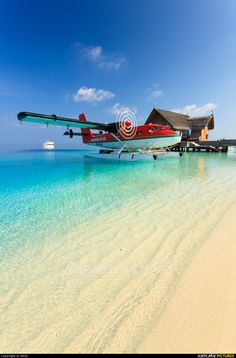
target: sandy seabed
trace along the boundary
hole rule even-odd
[[[235,352],[236,346],[236,274],[234,261],[236,256],[236,204],[233,205],[220,220],[210,235],[208,240],[204,245],[190,264],[177,289],[171,302],[159,320],[152,328],[144,339],[137,348],[137,352],[163,352],[167,353],[174,352],[178,353],[187,352],[194,353],[198,352],[207,353],[220,352],[224,353]]]
[[[196,232],[190,233],[177,245],[171,232],[166,241],[157,244],[154,233],[150,233],[145,241],[136,241],[131,249],[127,239],[122,240],[124,228],[120,227],[120,231],[112,245],[106,244],[97,237],[99,244],[88,252],[88,247],[81,247],[82,255],[72,246],[71,251],[66,253],[63,247],[47,247],[41,249],[40,256],[45,258],[40,260],[35,252],[35,263],[27,262],[27,251],[23,260],[24,270],[14,273],[15,285],[9,283],[11,288],[1,301],[1,307],[7,308],[1,315],[2,329],[0,343],[1,351],[6,352],[162,352],[234,352],[236,343],[236,277],[234,263],[236,252],[236,228],[235,219],[236,207],[234,203],[217,223],[207,238],[198,247]],[[34,278],[22,286],[25,271],[28,277],[30,270]],[[100,256],[94,251],[99,247]],[[76,263],[80,256],[80,265]],[[69,259],[70,265],[64,264]]]
[[[23,219],[29,239],[18,246],[14,245],[11,254],[11,241],[5,242],[9,253],[0,261],[0,323],[0,351],[5,353],[108,352],[168,352],[227,353],[236,351],[236,274],[234,262],[236,254],[236,182],[234,165],[225,176],[225,169],[215,166],[213,174],[208,174],[202,165],[203,161],[200,156],[201,171],[197,170],[192,177],[187,172],[183,181],[183,167],[178,176],[162,176],[162,171],[158,172],[158,191],[156,173],[145,182],[136,172],[135,183],[123,180],[116,172],[111,179],[107,173],[106,195],[111,196],[113,207],[103,211],[76,226],[76,216],[81,214],[79,198],[68,194],[76,192],[66,185],[65,200],[56,202],[63,189],[61,183],[52,185],[52,194],[47,192],[44,208],[41,201],[42,195],[35,195],[34,191],[20,192],[15,200],[22,201],[22,208],[32,202],[32,215],[39,215],[34,225],[26,226],[28,218],[22,209],[22,217],[14,217],[8,229],[10,234],[21,231]],[[57,223],[55,219],[55,233],[51,232],[44,238],[49,229],[43,221],[57,210],[66,216],[65,225],[74,213],[73,225],[67,225],[64,235],[58,236]],[[12,194],[5,199],[8,216],[13,204]],[[93,200],[92,194],[97,198],[99,193],[94,190],[86,200]],[[123,200],[114,201],[118,192]],[[50,199],[58,205],[50,208]],[[173,164],[173,174],[179,167]],[[42,226],[35,225],[42,219]],[[109,186],[112,178],[114,187]]]

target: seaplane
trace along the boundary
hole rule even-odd
[[[28,122],[45,124],[46,126],[55,125],[66,127],[65,135],[71,138],[75,136],[81,136],[83,143],[95,147],[101,148],[97,153],[91,153],[85,154],[91,158],[116,160],[121,161],[134,161],[148,159],[154,160],[169,157],[180,157],[183,153],[172,152],[170,148],[181,141],[181,133],[166,125],[162,125],[149,123],[142,125],[137,125],[133,112],[126,111],[119,116],[118,122],[106,123],[88,121],[84,113],[80,114],[78,119],[61,117],[54,114],[50,115],[28,112],[21,112],[17,115],[19,122]],[[81,132],[75,132],[73,128],[79,128]]]

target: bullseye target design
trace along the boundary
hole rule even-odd
[[[116,124],[117,128],[117,132],[125,139],[129,139],[133,138],[136,134],[137,128],[137,122],[136,117],[133,111],[132,111],[128,108],[126,108],[119,112],[117,119],[117,123]]]

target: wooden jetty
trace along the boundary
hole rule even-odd
[[[227,152],[229,147],[236,147],[236,139],[222,139],[214,141],[210,140],[208,136],[209,131],[214,129],[215,125],[215,121],[213,111],[211,114],[202,116],[195,117],[180,113],[158,108],[154,107],[146,120],[145,124],[154,125],[166,125],[173,129],[181,132],[182,140],[181,142],[171,148],[172,151],[178,151],[209,152]]]
[[[236,146],[236,139],[220,139],[222,140],[210,141],[183,141],[179,143],[171,148],[172,151],[177,151],[181,152],[185,151],[190,152],[188,151],[197,152],[227,152],[229,146]]]

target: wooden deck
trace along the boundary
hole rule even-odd
[[[183,141],[172,147],[171,151],[180,151],[180,152],[184,151],[203,152],[201,151],[210,152],[227,152],[229,146],[236,146],[236,139],[221,139],[223,140],[209,141]]]

